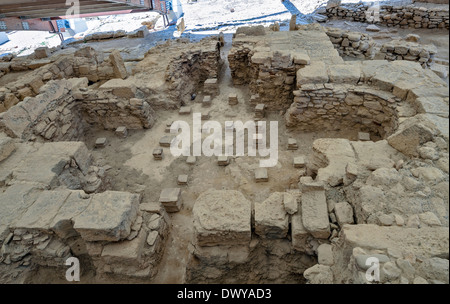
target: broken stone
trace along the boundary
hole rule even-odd
[[[298,209],[298,203],[296,197],[289,193],[284,193],[284,197],[283,201],[285,210],[288,214],[294,215],[293,214],[297,213]]]
[[[372,24],[370,25],[367,27],[366,26],[366,31],[373,32],[379,32],[380,30],[381,29],[377,26]]]
[[[157,231],[153,231],[151,232],[150,232],[148,236],[146,241],[149,246],[153,246],[155,243],[159,235]]]
[[[325,265],[330,266],[334,265],[334,258],[332,248],[332,246],[328,244],[323,244],[318,247],[318,263],[322,265]]]
[[[137,216],[141,196],[137,194],[126,193],[122,192],[106,191],[106,192],[93,195],[91,202],[87,208],[79,215],[74,218],[74,228],[81,236],[85,241],[117,241],[125,239],[131,232],[131,226]]]
[[[348,202],[341,202],[336,204],[334,210],[336,217],[338,223],[341,227],[346,224],[353,224],[354,222],[353,208],[352,207]]]
[[[107,143],[107,139],[105,138],[98,138],[95,143],[95,147],[98,148],[102,148],[106,147]]]
[[[284,207],[284,193],[277,192],[271,194],[269,198],[264,201],[265,202],[255,204],[255,233],[262,237],[271,238],[285,238],[287,234],[288,230],[289,219]]]

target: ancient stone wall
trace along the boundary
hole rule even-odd
[[[365,59],[373,59],[375,54],[374,50],[375,42],[371,39],[370,35],[364,34],[358,32],[354,32],[346,31],[336,28],[327,28],[326,32],[334,46],[338,51],[341,56],[347,56],[356,58],[364,60]]]
[[[259,100],[254,102],[261,102],[267,105],[270,109],[275,110],[285,109],[291,104],[296,80],[296,71],[309,63],[311,58],[305,53],[300,53],[292,54],[288,51],[273,51],[268,47],[252,47],[248,44],[236,44],[230,52],[228,58],[232,72],[233,83],[237,85],[248,84],[252,93],[259,95]]]
[[[12,107],[6,112],[0,114],[0,129],[10,136],[26,140],[29,140],[36,136],[41,137],[46,140],[56,141],[73,140],[78,140],[82,137],[84,130],[84,125],[79,107],[70,93],[77,88],[87,87],[88,83],[86,78],[79,79],[75,78],[68,80],[51,81],[41,88],[41,93],[35,97],[29,97],[20,103]]]
[[[85,47],[71,54],[59,55],[46,59],[39,59],[40,64],[38,68],[16,81],[9,83],[4,87],[0,88],[0,112],[3,112],[27,97],[32,97],[37,95],[44,84],[50,80],[59,79],[67,79],[73,77],[87,77],[89,81],[94,82],[116,78],[127,78],[127,73],[122,58],[118,51],[105,58],[104,54],[89,47]],[[36,61],[29,61],[26,57],[17,59],[26,70],[29,64],[37,64]],[[13,68],[14,71],[21,71],[17,68]]]
[[[143,93],[139,91],[133,83],[128,80],[114,79],[103,84],[98,90],[90,89],[84,89],[77,91],[74,95],[84,119],[87,123],[97,125],[109,130],[113,130],[120,126],[124,126],[130,129],[152,128],[155,120],[154,111],[147,101]]]
[[[391,134],[397,127],[396,101],[394,96],[381,91],[371,89],[367,87],[347,85],[331,84],[307,84],[302,86],[301,90],[293,92],[296,96],[291,109],[296,107],[295,114],[291,111],[287,125],[297,127],[302,130],[312,132],[319,129],[328,130],[356,129],[365,130],[383,137],[387,134]]]
[[[190,99],[192,94],[194,94],[204,81],[211,78],[218,78],[221,66],[220,53],[220,45],[216,38],[211,39],[205,39],[202,44],[202,47],[198,47],[183,51],[181,55],[173,59],[167,68],[166,79],[169,88],[168,92],[170,97],[175,100],[181,100],[187,103]]]
[[[393,41],[383,44],[379,52],[374,59],[394,61],[395,60],[403,60],[419,62],[424,68],[429,68],[433,63],[434,58],[437,51],[436,47],[432,45],[421,45],[417,43],[404,41],[405,40],[393,40]]]
[[[349,4],[333,6],[320,9],[320,13],[326,14],[329,18],[336,18],[359,22],[364,22],[381,24],[389,27],[396,26],[404,28],[412,27],[413,28],[436,28],[449,29],[449,7],[431,8],[420,7],[420,4],[404,6],[382,5],[381,4],[379,13],[380,21],[371,21],[374,16],[374,12],[370,10],[367,4],[360,3],[356,4]]]

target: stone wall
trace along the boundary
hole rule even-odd
[[[405,40],[393,40],[393,41],[383,44],[379,52],[374,59],[394,61],[395,60],[403,60],[419,62],[423,68],[429,68],[433,63],[434,58],[437,51],[436,47],[433,45],[421,45],[417,43],[404,41]]]
[[[169,87],[168,92],[169,96],[174,100],[181,100],[185,102],[190,101],[191,97],[204,82],[206,80],[212,78],[218,78],[219,76],[221,66],[220,51],[220,44],[216,38],[206,38],[199,44],[202,46],[197,46],[188,50],[184,50],[181,55],[173,59],[167,68],[166,77],[166,81]],[[183,42],[187,43],[188,41]]]
[[[299,128],[299,130],[312,132],[319,129],[324,130],[332,130],[355,129],[364,130],[375,134],[379,134],[382,137],[392,133],[397,127],[396,101],[394,96],[378,90],[374,90],[369,87],[349,85],[327,84],[308,84],[302,85],[301,90],[295,91],[294,104],[291,106],[290,115],[287,122],[287,126]]]
[[[404,28],[412,27],[413,28],[436,28],[449,29],[449,8],[447,7],[428,8],[424,7],[420,7],[420,3],[413,5],[404,6],[382,5],[379,13],[380,21],[376,22],[370,22],[369,18],[373,18],[373,12],[370,12],[368,4],[358,3],[359,4],[332,5],[325,8],[321,8],[318,12],[332,18],[344,19],[351,21],[374,23],[381,24],[389,27],[396,26]]]
[[[237,43],[233,47],[228,56],[234,84],[239,85],[248,84],[252,93],[259,95],[259,99],[254,101],[264,103],[272,110],[278,110],[285,109],[290,105],[292,101],[296,78],[296,71],[309,63],[311,58],[305,53],[292,53],[288,51],[273,51],[268,47],[255,47],[245,43],[241,44]]]
[[[0,113],[5,111],[25,98],[36,96],[43,85],[50,80],[61,79],[67,79],[73,77],[87,77],[89,81],[94,82],[116,78],[124,78],[128,76],[120,53],[116,52],[105,58],[104,53],[97,52],[89,46],[76,51],[72,54],[66,54],[58,55],[45,59],[39,59],[39,67],[14,82],[9,83],[4,87],[0,87]],[[28,59],[19,58],[22,65],[28,62]],[[16,68],[14,71],[21,70]],[[24,68],[28,69],[26,65]]]
[[[347,56],[356,58],[364,60],[365,59],[373,59],[375,54],[374,49],[376,43],[371,39],[370,35],[364,34],[358,32],[354,32],[346,31],[336,28],[327,28],[326,32],[334,46],[338,51],[341,56]]]
[[[67,80],[51,81],[41,88],[41,93],[35,97],[28,97],[16,105],[11,107],[8,111],[0,114],[0,129],[10,136],[26,140],[30,140],[37,136],[46,140],[57,141],[65,141],[78,140],[83,137],[84,129],[84,125],[79,106],[70,93],[76,89],[86,87],[88,83],[86,78],[76,79],[78,78]]]
[[[133,83],[129,80],[113,79],[100,86],[99,91],[94,89],[77,91],[74,95],[79,104],[80,110],[84,119],[87,123],[101,126],[105,129],[113,130],[120,126],[124,126],[130,129],[152,128],[155,120],[154,111],[146,100],[144,93],[139,91]]]

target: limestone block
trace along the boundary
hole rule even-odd
[[[179,188],[165,188],[167,189],[163,189],[160,195],[159,202],[163,205],[167,212],[171,213],[178,212],[181,210],[182,204],[181,189]]]
[[[335,83],[343,83],[354,84],[356,85],[359,81],[361,76],[361,72],[359,64],[341,64],[339,65],[330,65],[328,68],[330,82]]]
[[[304,67],[298,70],[297,75],[297,87],[301,89],[301,86],[305,84],[316,83],[328,83],[329,77],[327,70],[327,66],[322,62],[313,61],[310,65]]]
[[[333,248],[331,245],[327,244],[323,244],[318,247],[318,262],[320,265],[324,265],[331,266],[334,264],[334,258],[332,248]]]
[[[406,155],[411,156],[418,156],[417,147],[420,145],[432,140],[434,136],[438,134],[438,131],[436,127],[433,122],[429,120],[426,116],[421,115],[417,115],[413,117],[406,120],[401,123],[397,131],[387,139],[389,144],[396,149]]]
[[[110,91],[116,96],[120,98],[124,98],[128,99],[135,98],[136,90],[137,90],[133,80],[129,79],[111,79],[99,87],[99,90],[104,91]]]
[[[335,204],[335,212],[337,221],[341,227],[346,224],[353,224],[354,222],[353,213],[353,209],[351,205],[347,202],[342,202]]]
[[[328,216],[328,209],[326,200],[325,191],[310,191],[302,193],[302,216],[303,224],[306,230],[311,233],[314,237],[324,239],[328,238],[330,235],[330,228]]]
[[[141,199],[141,195],[122,192],[106,191],[106,192],[93,195],[90,205],[79,215],[74,218],[74,228],[81,236],[85,241],[117,241],[125,239],[131,233],[131,226],[137,216],[139,205]]]
[[[114,76],[117,78],[125,79],[128,75],[123,59],[119,51],[115,50],[110,54],[109,58],[113,66]]]
[[[199,246],[237,245],[248,245],[251,240],[251,202],[246,199],[243,194],[237,191],[227,190],[214,190],[201,194],[195,203],[193,210],[195,234]]]
[[[51,56],[51,52],[49,48],[47,47],[40,47],[36,49],[35,48],[34,54],[36,59],[40,59],[49,57]]]
[[[257,168],[255,171],[255,180],[257,183],[262,182],[268,182],[269,179],[268,174],[267,168]]]
[[[288,232],[289,220],[288,214],[286,212],[284,206],[284,193],[277,192],[271,194],[269,198],[264,201],[265,202],[255,204],[255,233],[262,237],[271,238],[285,238]]]

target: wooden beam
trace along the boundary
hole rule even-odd
[[[37,18],[48,18],[60,16],[65,16],[67,12],[67,8],[52,8],[54,9],[49,9],[29,11],[25,11],[13,12],[4,14],[5,17],[14,17]],[[105,4],[101,5],[81,7],[80,10],[80,14],[85,14],[101,12],[117,11],[132,10],[143,9],[139,7],[120,4]]]
[[[45,1],[45,2],[33,5],[27,5],[19,4],[4,6],[5,5],[0,5],[0,13],[6,13],[18,11],[37,10],[49,8],[66,8],[66,9],[70,8],[70,6],[66,6],[64,1],[53,2],[56,0],[51,0],[53,1]],[[107,4],[111,4],[108,2],[103,0],[101,1],[89,0],[84,2],[80,2],[80,6],[92,5]]]

